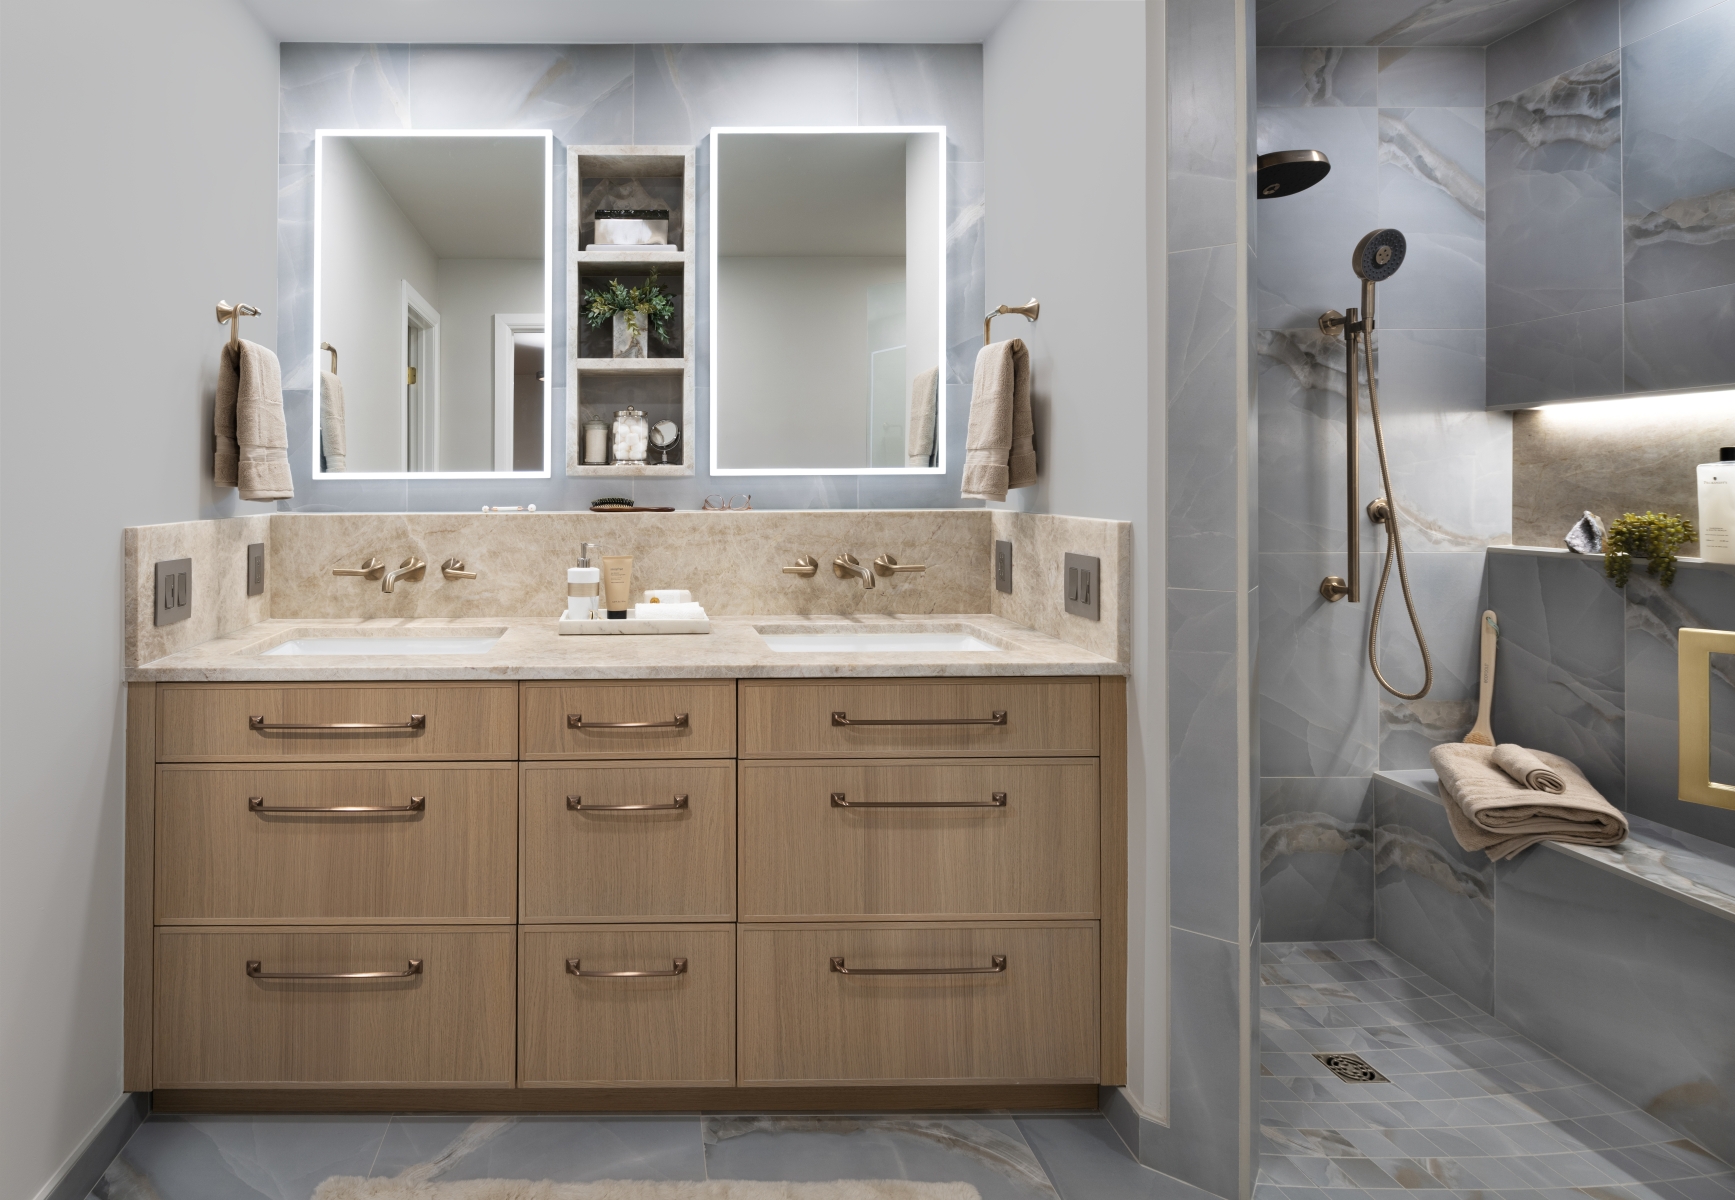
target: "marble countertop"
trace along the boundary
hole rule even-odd
[[[259,622],[126,671],[129,682],[185,682],[570,679],[911,677],[1125,675],[1123,664],[989,614],[949,616],[713,616],[708,635],[562,636],[556,618],[276,619]],[[777,652],[758,633],[856,633],[877,631],[905,633],[968,633],[996,647],[993,652]],[[500,641],[484,654],[376,655],[263,655],[264,651],[293,638],[331,636],[490,636],[501,631]]]

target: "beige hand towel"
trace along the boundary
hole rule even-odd
[[[906,465],[910,467],[926,467],[930,465],[934,448],[938,382],[938,368],[931,368],[918,374],[913,381],[906,425]]]
[[[244,339],[236,346],[225,345],[221,358],[215,408],[215,484],[238,487],[243,500],[265,500],[293,498],[293,488],[287,457],[288,441],[284,419],[279,362],[273,351]]]
[[[336,373],[320,371],[321,385],[320,432],[325,471],[342,472],[346,470],[347,441],[343,386]]]
[[[1564,792],[1564,781],[1529,750],[1515,744],[1508,743],[1496,746],[1491,757],[1492,763],[1531,790],[1558,795]]]
[[[1624,841],[1629,830],[1625,816],[1602,797],[1570,760],[1539,750],[1530,753],[1563,781],[1563,791],[1558,797],[1541,794],[1518,782],[1493,764],[1494,747],[1465,743],[1436,745],[1429,755],[1446,799],[1446,813],[1459,843],[1467,850],[1485,850],[1492,861],[1508,858],[1538,842],[1549,840],[1610,847]]]
[[[1031,379],[1028,349],[1020,338],[984,346],[976,360],[961,493],[963,497],[1002,501],[1010,488],[1029,486],[1037,482],[1034,425],[1031,409]]]

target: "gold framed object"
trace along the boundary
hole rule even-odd
[[[1678,631],[1678,699],[1679,733],[1678,794],[1682,801],[1735,810],[1735,786],[1713,782],[1710,777],[1711,734],[1710,683],[1710,656],[1715,653],[1735,654],[1735,631],[1683,628]]]

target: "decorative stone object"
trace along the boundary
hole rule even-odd
[[[1598,554],[1602,552],[1602,545],[1605,532],[1605,525],[1601,518],[1587,509],[1578,521],[1569,529],[1564,538],[1565,545],[1573,552],[1579,554]]]

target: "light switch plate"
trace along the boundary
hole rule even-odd
[[[997,591],[1009,594],[1013,592],[1012,573],[1012,543],[1008,540],[996,540],[994,544],[994,583]]]
[[[261,595],[265,589],[265,543],[254,543],[247,546],[247,581],[246,594],[250,596]]]
[[[158,561],[155,565],[154,625],[161,626],[186,620],[191,616],[192,561],[189,557],[184,559]]]
[[[1064,558],[1064,595],[1066,612],[1093,620],[1100,620],[1099,582],[1100,578],[1100,558],[1067,552]]]

